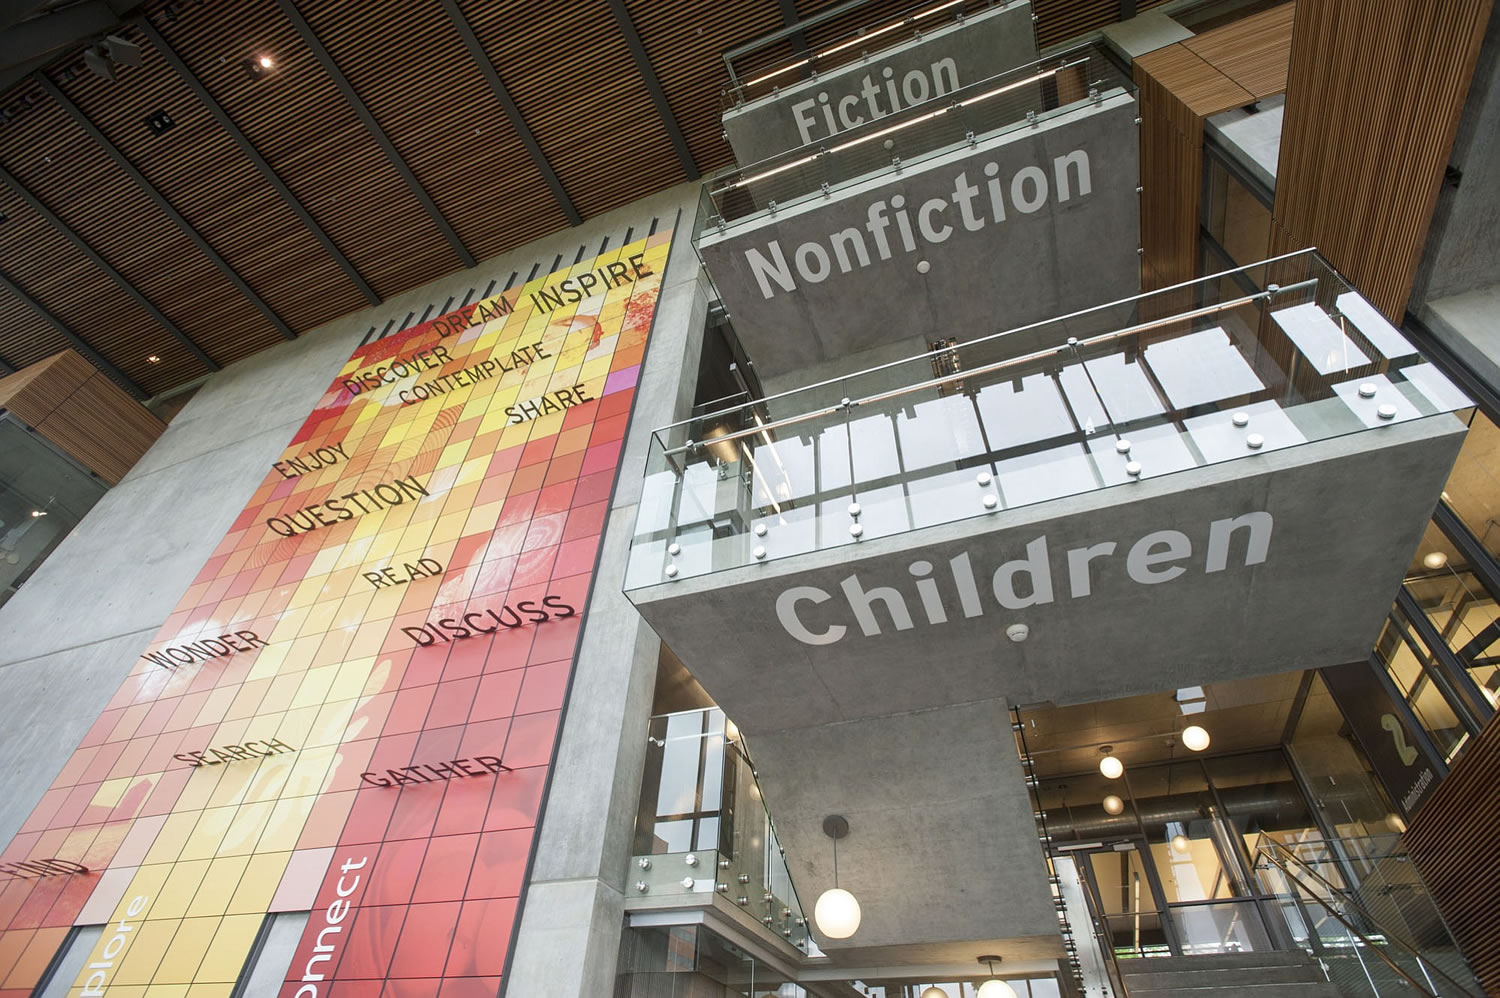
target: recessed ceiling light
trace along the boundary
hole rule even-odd
[[[159,363],[160,359],[158,355],[153,354],[147,357],[148,362],[154,364]]]
[[[268,56],[260,56],[258,62],[261,67],[267,69],[273,68],[274,64],[273,60]]]
[[[1427,568],[1434,570],[1441,569],[1447,564],[1448,558],[1444,552],[1440,551],[1433,551],[1424,556],[1423,563]]]
[[[47,515],[46,511],[42,510],[33,510],[30,515],[34,518],[42,517]]]

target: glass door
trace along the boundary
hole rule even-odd
[[[1140,845],[1132,840],[1070,852],[1085,878],[1090,902],[1104,932],[1105,940],[1117,959],[1173,955],[1175,945],[1164,922],[1159,886]]]

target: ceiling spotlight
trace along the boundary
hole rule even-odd
[[[1434,551],[1423,557],[1423,563],[1428,569],[1437,570],[1443,568],[1447,563],[1448,559],[1447,555],[1441,551]]]
[[[1124,768],[1122,762],[1112,754],[1112,746],[1105,745],[1099,749],[1103,756],[1099,763],[1099,769],[1102,775],[1109,779],[1118,779],[1123,773]]]
[[[42,517],[47,515],[47,512],[44,510],[33,510],[30,515],[34,518]]]
[[[814,911],[814,920],[819,930],[830,939],[843,939],[852,936],[860,926],[861,912],[857,899],[849,892],[838,887],[837,842],[848,834],[849,826],[847,819],[840,815],[830,815],[824,818],[823,830],[833,841],[834,871],[834,887],[824,892],[817,900]]]
[[[1181,739],[1184,746],[1192,751],[1200,752],[1206,749],[1210,743],[1209,733],[1202,727],[1198,725],[1189,725],[1182,733]]]
[[[84,62],[89,71],[101,78],[107,80],[114,80],[114,65],[99,46],[94,46],[84,51]]]
[[[921,998],[952,998],[943,988],[933,985],[925,989],[921,993]]]
[[[270,69],[274,67],[274,61],[268,56],[262,55],[258,60],[259,65],[264,69]]]
[[[1006,982],[995,977],[993,968],[993,964],[1002,962],[1002,957],[995,955],[985,955],[978,958],[978,961],[987,965],[990,979],[982,984],[977,993],[977,998],[1017,998],[1015,990]]]
[[[1189,851],[1190,843],[1187,837],[1180,833],[1173,836],[1170,841],[1172,849],[1181,853],[1185,853]]]
[[[1110,794],[1103,799],[1102,805],[1105,811],[1111,815],[1118,815],[1122,813],[1124,808],[1124,802],[1118,795]]]
[[[154,354],[147,357],[147,362],[154,364],[161,362],[159,356]]]
[[[103,47],[109,58],[114,63],[131,66],[139,66],[143,64],[143,54],[141,48],[136,44],[116,35],[109,35],[104,38]]]
[[[258,60],[246,58],[242,61],[241,65],[248,77],[255,81],[259,79],[265,74],[266,70]]]

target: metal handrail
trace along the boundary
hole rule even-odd
[[[1032,363],[1071,349],[1075,352],[1080,348],[1130,336],[1158,327],[1191,320],[1260,301],[1268,300],[1275,294],[1315,285],[1316,278],[1272,290],[1264,291],[1101,334],[1085,339],[1071,339],[1067,345],[1052,347],[943,376],[879,392],[857,399],[848,399],[833,405],[717,436],[710,441],[690,441],[675,448],[663,449],[666,457],[703,449],[710,444],[718,445],[832,415],[862,406],[880,402]],[[715,414],[698,418],[704,421]]]
[[[767,396],[756,402],[769,403],[796,394],[815,390],[906,364],[929,359],[934,355],[974,347],[1007,337],[1153,298],[1162,297],[1189,287],[1223,279],[1232,275],[1286,261],[1298,257],[1312,255],[1316,258],[1317,247],[1308,247],[1249,264],[1082,309],[1066,314],[999,331],[971,340],[876,365],[830,379]],[[728,409],[688,418],[658,427],[652,434],[656,434],[717,416],[728,415],[737,409]],[[1281,286],[1276,293],[1305,287],[1316,279],[1291,285]]]
[[[1332,905],[1323,900],[1316,892],[1290,869],[1286,861],[1277,855],[1278,850],[1317,881],[1331,895],[1355,910],[1369,923],[1380,927],[1388,943],[1393,943],[1413,957],[1423,966],[1457,990],[1458,994],[1478,997],[1467,987],[1454,979],[1398,934],[1388,931],[1358,900],[1341,888],[1333,884],[1280,842],[1262,835],[1257,850],[1257,855],[1265,855],[1290,880],[1305,891],[1347,929],[1361,940],[1393,970],[1414,987],[1431,998],[1439,998],[1397,964],[1375,941],[1355,927]]]

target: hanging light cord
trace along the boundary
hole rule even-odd
[[[838,888],[838,875],[837,852],[837,845],[838,837],[833,837],[833,859],[835,882],[835,888]]]

